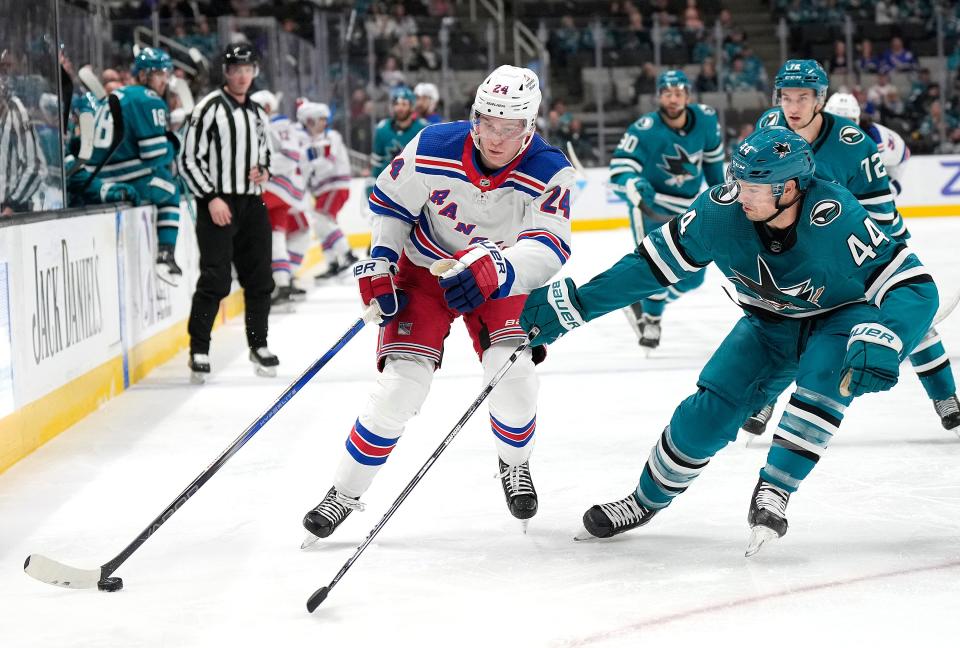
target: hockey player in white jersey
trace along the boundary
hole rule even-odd
[[[470,120],[429,126],[415,136],[379,175],[368,204],[374,215],[371,257],[354,266],[363,305],[376,304],[382,318],[378,347],[379,381],[349,433],[341,461],[325,498],[303,518],[304,527],[314,536],[327,538],[354,509],[397,443],[408,421],[419,412],[443,357],[444,341],[454,320],[462,316],[484,371],[484,382],[489,381],[525,336],[518,319],[528,293],[558,272],[570,255],[570,197],[576,174],[562,153],[534,132],[541,96],[537,75],[527,69],[501,65],[477,89]],[[490,425],[498,457],[500,478],[510,513],[521,521],[535,516],[539,504],[528,464],[535,438],[538,380],[534,367],[546,354],[526,350],[489,397]],[[452,260],[453,266],[439,278],[431,274],[430,266],[440,260]]]
[[[353,265],[357,260],[337,222],[340,211],[349,198],[351,171],[348,152],[340,134],[329,127],[330,109],[326,104],[301,100],[297,110],[297,120],[305,130],[308,140],[305,168],[308,194],[305,198],[314,212],[314,227],[321,244],[327,264],[327,268],[315,277],[319,281],[332,278]]]
[[[901,136],[894,131],[874,121],[867,116],[862,115],[859,103],[853,94],[837,92],[832,95],[826,103],[824,110],[832,114],[849,119],[858,124],[863,131],[876,143],[883,164],[890,179],[890,187],[896,197],[902,192],[901,180],[907,162],[912,154]]]
[[[270,178],[264,186],[263,199],[268,211],[272,232],[272,258],[271,265],[275,286],[271,302],[272,308],[279,310],[292,310],[292,300],[305,296],[305,291],[296,286],[293,279],[302,262],[310,242],[310,224],[303,205],[305,186],[305,177],[301,167],[304,162],[307,136],[298,123],[279,113],[279,101],[274,94],[265,89],[251,94],[251,100],[261,105],[270,118],[267,136],[275,155],[271,156]]]

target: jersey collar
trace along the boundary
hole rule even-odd
[[[820,111],[824,121],[821,126],[820,132],[815,140],[811,143],[811,147],[816,154],[827,140],[835,122],[832,114],[824,111]]]
[[[489,191],[498,188],[505,182],[512,172],[524,159],[534,138],[528,143],[525,149],[518,154],[516,158],[507,165],[496,171],[490,176],[486,175],[477,167],[474,156],[479,153],[474,145],[473,138],[468,131],[465,141],[461,161],[465,172],[471,183],[483,192]]]

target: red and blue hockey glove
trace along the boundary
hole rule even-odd
[[[541,330],[531,343],[532,347],[552,343],[569,331],[585,324],[585,320],[582,307],[578,299],[576,286],[572,279],[565,278],[536,289],[529,294],[521,314],[520,325],[528,334],[535,326]]]
[[[509,263],[495,244],[489,241],[482,241],[454,254],[457,263],[441,275],[439,283],[444,290],[444,296],[449,308],[464,313],[472,311],[497,293],[505,283],[512,283],[513,271]]]
[[[900,357],[903,347],[902,341],[896,334],[884,325],[876,323],[864,323],[853,327],[848,340],[847,351],[843,361],[839,390],[842,396],[858,396],[871,392],[879,392],[891,389],[898,381]]]
[[[371,258],[359,262],[353,266],[353,275],[357,279],[362,302],[365,307],[375,301],[380,315],[379,325],[384,326],[404,309],[408,300],[404,293],[396,288],[393,278],[397,272],[397,265],[384,258]]]

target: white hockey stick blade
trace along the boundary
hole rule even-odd
[[[101,568],[91,569],[81,569],[63,564],[39,554],[31,554],[25,561],[24,570],[28,575],[42,582],[52,585],[74,589],[96,589],[102,573]]]
[[[960,302],[960,292],[959,290],[949,302],[942,303],[936,314],[933,322],[933,326],[940,324],[945,319],[955,310]]]
[[[778,539],[779,535],[774,531],[766,526],[759,525],[751,528],[751,534],[745,554],[745,557],[751,557],[760,551],[760,550],[765,543]]]

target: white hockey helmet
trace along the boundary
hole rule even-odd
[[[825,105],[824,111],[834,115],[846,118],[858,123],[861,112],[861,108],[857,100],[853,94],[838,92],[830,96]]]
[[[270,114],[276,114],[279,108],[279,101],[276,95],[267,90],[260,90],[250,95],[250,99],[264,108],[265,111]]]
[[[439,100],[439,91],[436,85],[432,83],[422,82],[415,85],[414,92],[415,96],[419,97],[424,96],[429,98],[435,105]]]
[[[482,114],[505,119],[524,119],[527,131],[531,133],[534,131],[542,97],[537,76],[532,70],[508,65],[503,65],[494,70],[478,88],[473,106],[473,122]]]
[[[296,116],[298,122],[304,125],[307,121],[321,119],[329,119],[331,114],[328,105],[323,103],[305,101],[298,106]]]

